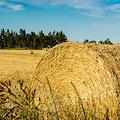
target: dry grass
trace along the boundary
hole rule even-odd
[[[45,53],[45,51],[39,50],[34,50],[34,54],[29,54],[30,50],[0,50],[0,78],[14,73],[17,71],[18,71],[20,75],[23,75],[27,73],[27,75],[30,75],[31,76],[34,71],[35,68],[37,64],[41,58]]]
[[[86,115],[84,107],[79,97],[78,92],[76,89],[76,88],[72,82],[71,84],[74,89],[79,101],[78,104],[78,106],[73,106],[75,107],[74,110],[71,106],[72,104],[68,106],[69,105],[65,104],[58,98],[56,96],[53,92],[49,82],[47,79],[47,84],[49,88],[48,94],[46,94],[46,98],[44,102],[40,102],[40,105],[43,107],[39,109],[35,106],[34,102],[36,91],[35,89],[31,94],[30,90],[31,92],[29,85],[29,80],[27,79],[22,80],[19,76],[19,72],[15,74],[10,76],[5,79],[5,78],[0,81],[0,119],[7,120],[54,120],[52,119],[57,120],[79,120],[81,117],[83,120],[87,120],[86,117]],[[49,101],[48,97],[52,99],[52,102],[50,108],[48,105]],[[82,111],[84,114],[84,116],[82,116]],[[89,117],[91,117],[91,114],[89,114]],[[82,105],[82,108],[79,106]],[[49,94],[50,96],[47,95]],[[71,98],[70,101],[71,103]]]
[[[67,106],[71,106],[71,110],[74,109],[76,110],[75,106],[80,106],[77,104],[81,103],[80,107],[81,116],[79,119],[83,119],[86,113],[87,115],[87,120],[89,117],[89,115],[94,116],[94,119],[105,119],[105,115],[111,119],[117,119],[118,99],[117,95],[118,89],[118,78],[119,76],[117,71],[120,63],[120,60],[116,61],[117,65],[112,62],[109,61],[109,53],[105,54],[106,53],[102,54],[104,50],[102,50],[102,48],[106,48],[105,51],[107,47],[99,47],[99,51],[96,52],[94,49],[89,46],[85,45],[81,43],[76,43],[70,42],[68,43],[63,43],[54,47],[42,58],[37,66],[33,79],[31,83],[32,88],[38,89],[37,90],[35,97],[35,103],[38,108],[42,107],[40,103],[40,101],[44,102],[47,98],[48,100],[47,104],[50,108],[52,102],[53,103],[59,103],[58,101],[54,101],[54,95],[51,99],[49,92],[49,86],[50,86],[53,92],[56,96],[55,97],[59,98],[63,103],[69,105]],[[52,108],[54,107],[56,112],[57,107],[53,104]],[[119,50],[119,45],[117,50],[118,52]],[[85,112],[83,109],[81,108],[85,108]],[[49,85],[48,84],[48,79],[50,85]],[[119,58],[119,54],[118,57],[116,58]]]
[[[15,74],[10,76],[5,79],[5,78],[0,81],[0,119],[7,120],[54,120],[77,120],[80,118],[81,118],[81,112],[84,112],[83,120],[84,119],[86,120],[86,115],[84,107],[80,108],[80,104],[83,106],[79,98],[79,96],[77,93],[77,91],[73,83],[72,84],[75,91],[78,96],[79,102],[78,106],[75,106],[75,109],[72,109],[70,105],[68,106],[61,101],[60,99],[56,98],[56,96],[53,92],[48,80],[47,79],[47,84],[49,88],[49,92],[48,90],[50,96],[49,96],[52,100],[51,107],[48,106],[49,98],[48,100],[48,96],[46,93],[46,98],[44,102],[40,102],[40,105],[43,107],[39,109],[34,105],[34,101],[36,90],[34,90],[31,94],[30,90],[31,92],[29,85],[29,80],[27,79],[22,80],[19,76],[19,72]]]
[[[39,111],[35,108],[33,99],[34,97],[34,92],[32,93],[30,93],[29,82],[29,78],[22,80],[19,75],[19,73],[17,73],[1,80],[0,83],[0,119],[3,120],[29,120],[34,119],[32,120],[36,120],[40,119],[38,117]]]

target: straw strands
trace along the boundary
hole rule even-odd
[[[44,106],[39,103],[47,101],[47,106],[52,107],[51,102],[56,103],[54,107],[55,107],[56,112],[58,106],[56,105],[60,100],[65,105],[69,105],[74,108],[74,106],[78,106],[78,101],[81,101],[82,108],[84,107],[83,111],[87,114],[87,119],[91,113],[93,117],[94,115],[94,119],[104,119],[109,117],[109,119],[117,119],[118,99],[117,95],[118,91],[118,84],[120,61],[120,53],[117,53],[119,46],[111,46],[91,45],[87,45],[80,43],[68,42],[57,45],[48,51],[45,55],[40,61],[36,68],[33,78],[31,82],[31,87],[33,90],[36,89],[36,93],[34,101],[35,101],[36,106],[42,107]],[[54,99],[56,98],[60,99],[58,100]],[[107,115],[107,117],[104,116]]]
[[[113,71],[116,76],[118,83],[119,85],[120,83],[120,45],[99,45],[101,44],[97,45],[92,44],[90,45],[86,45],[90,48],[91,48],[95,51],[102,57],[105,62],[105,63],[109,68],[110,69]]]

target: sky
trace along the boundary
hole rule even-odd
[[[60,31],[62,30],[70,41],[77,41],[82,42],[86,39],[91,40],[89,41],[94,40],[97,42],[101,40],[103,41],[107,39],[108,37],[114,44],[114,37],[115,39],[115,43],[116,43],[120,42],[120,0],[0,0],[0,29],[4,28],[5,30],[9,29],[15,31],[19,33],[20,28],[25,29],[27,33],[31,33],[31,31],[35,32],[37,34],[42,30],[46,35],[50,32],[56,31]]]

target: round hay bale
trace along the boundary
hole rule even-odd
[[[33,90],[36,89],[35,99],[34,99],[36,107],[38,105],[41,100],[43,102],[47,100],[49,96],[53,93],[65,104],[69,105],[71,100],[72,101],[72,105],[76,106],[78,105],[77,101],[81,100],[86,113],[89,116],[92,110],[92,114],[94,117],[94,119],[105,119],[105,115],[111,119],[116,119],[117,117],[118,101],[116,90],[117,90],[117,84],[116,77],[112,69],[108,66],[106,61],[96,52],[92,49],[81,43],[68,42],[57,45],[47,52],[43,58],[42,58],[37,66],[31,83],[31,87]],[[54,99],[54,97],[52,94],[52,99]],[[49,104],[51,108],[51,103]],[[48,102],[51,102],[50,99]]]
[[[66,42],[69,42],[69,40],[66,40]]]
[[[94,45],[93,44],[91,45],[86,45],[90,48],[91,48],[100,55],[108,66],[114,73],[116,76],[118,82],[118,86],[120,86],[120,46],[118,45],[96,45],[98,44]]]
[[[43,51],[46,51],[44,52],[48,51],[48,48],[43,48]]]
[[[29,54],[34,54],[34,52],[35,51],[31,50],[30,49]]]

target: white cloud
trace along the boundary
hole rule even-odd
[[[120,8],[119,10],[115,10],[115,12],[120,12]]]
[[[0,6],[7,4],[5,3],[7,2],[1,1],[0,2]]]
[[[80,10],[85,10],[88,12],[79,12],[82,14],[87,15],[92,17],[103,18],[103,14],[104,12],[103,8],[99,7],[99,3],[98,5],[99,1],[98,3],[99,0],[53,0],[49,3],[54,4],[52,3],[56,4],[54,3],[58,4],[62,4],[67,6],[70,7]]]
[[[68,7],[74,8],[81,11],[80,13],[86,15],[93,17],[101,18],[105,18],[103,17],[105,12],[120,12],[120,4],[115,4],[115,1],[119,1],[117,0],[112,1],[114,0],[5,0],[0,2],[0,5],[5,5],[6,3],[8,7],[16,11],[19,10],[23,10],[23,8],[22,3],[26,3],[27,4],[39,6],[44,5],[56,5],[54,6],[60,5],[64,5]],[[113,5],[108,5],[108,3],[110,3]],[[8,4],[9,2],[9,6]],[[10,4],[11,2],[11,6]]]
[[[79,9],[94,9],[92,8],[96,7],[96,3],[95,0],[83,0],[85,1],[81,0],[74,0],[74,3],[72,0],[69,5],[72,7]]]
[[[98,14],[90,13],[82,12],[80,13],[91,17],[99,18],[103,18],[105,17],[101,16]]]
[[[19,10],[23,10],[23,6],[22,5],[18,5],[14,4],[16,5],[12,4],[15,2],[20,3],[25,3],[33,5],[38,5],[36,6],[43,5],[47,5],[45,6],[50,5],[63,5],[73,8],[81,10],[83,9],[88,11],[86,12],[89,12],[89,14],[87,13],[84,15],[88,15],[92,17],[96,17],[94,16],[101,18],[100,16],[102,16],[103,12],[102,7],[101,9],[98,5],[98,1],[100,0],[3,0],[7,2],[7,3],[10,2],[8,3],[12,2],[11,4],[13,5],[8,5],[9,8],[11,8],[16,11]],[[94,14],[93,12],[95,11],[96,13]]]
[[[113,4],[115,5],[111,5],[107,7],[107,10],[110,10],[116,12],[120,12],[120,4]]]
[[[10,8],[15,11],[23,10],[23,6],[19,4],[7,2],[8,1],[4,2],[6,1],[0,1],[0,6],[4,6],[5,7],[4,10],[6,9],[6,10]],[[1,11],[3,9],[2,7]]]
[[[14,2],[25,3],[33,5],[33,4],[36,5],[40,5],[44,3],[51,1],[49,0],[6,0],[4,1],[10,2]]]
[[[41,5],[45,3],[55,5],[62,4],[67,5],[72,7],[76,7],[77,5],[81,6],[79,5],[84,5],[86,8],[89,7],[88,5],[92,6],[90,5],[92,5],[97,2],[95,1],[97,0],[5,0],[3,1],[7,1],[11,2],[9,1],[16,2],[21,2],[29,4]]]
[[[79,12],[82,14],[93,17],[99,18],[103,18],[103,14],[104,12],[103,8],[99,7],[98,1],[96,0],[83,0],[85,1],[81,0],[76,0],[72,1],[70,4],[69,2],[69,6],[74,8],[77,9],[81,10],[85,10],[88,12]]]
[[[9,8],[11,8],[16,11],[23,10],[23,6],[21,5],[16,5],[12,4],[14,5],[8,5]]]

